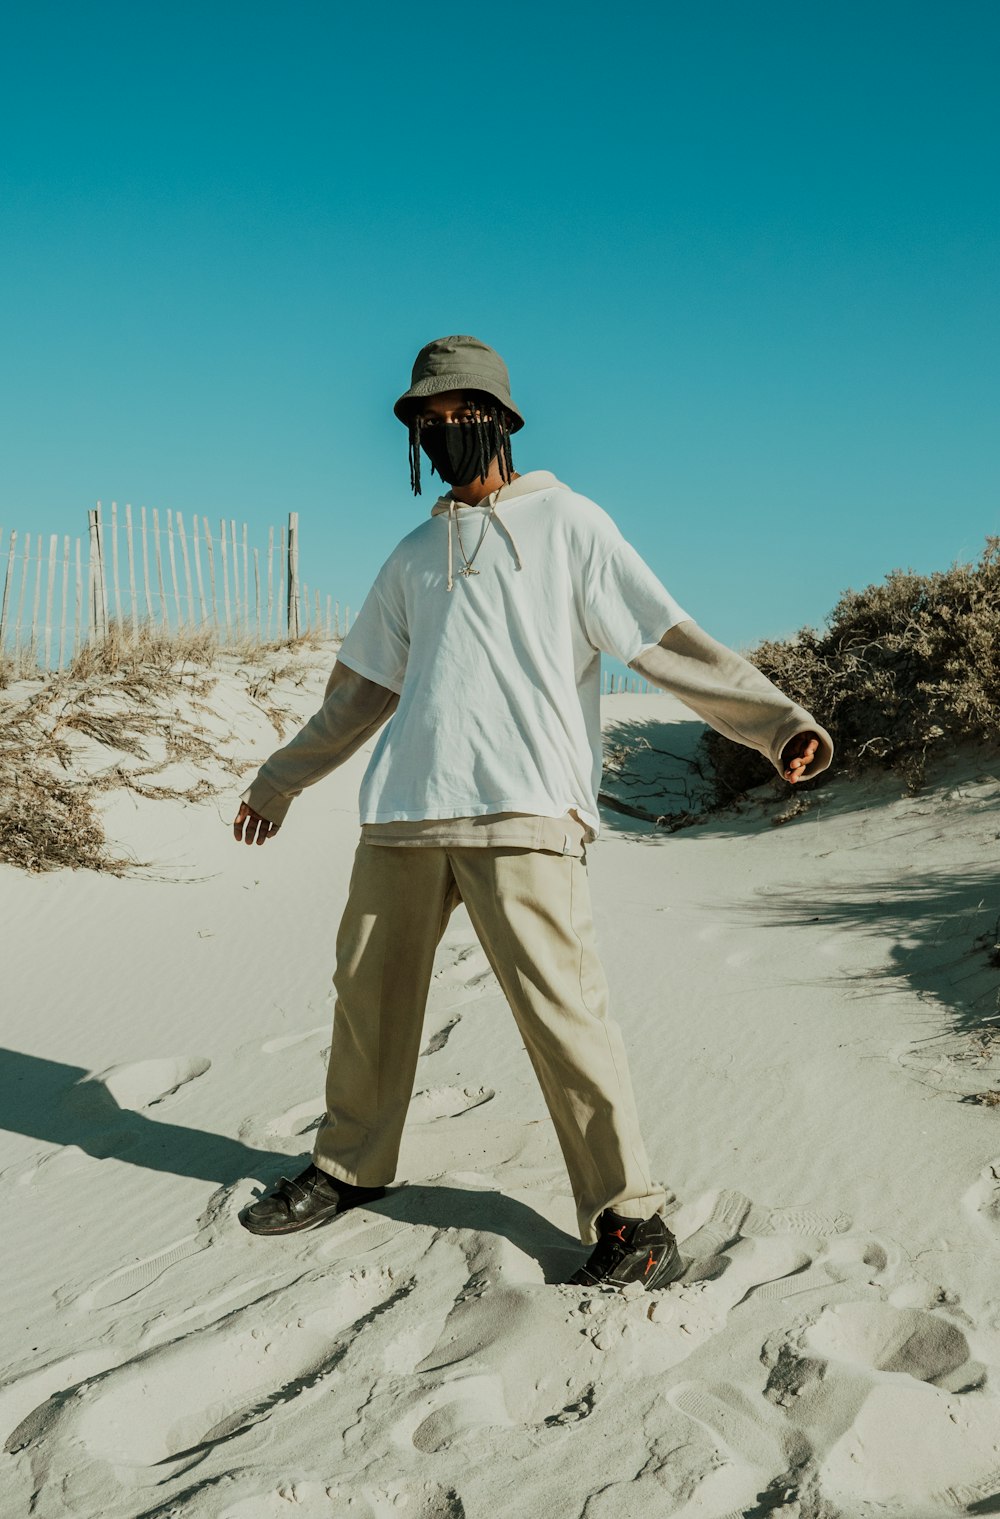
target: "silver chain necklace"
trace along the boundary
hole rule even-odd
[[[487,533],[492,523],[496,503],[495,498],[492,503],[478,543],[471,559],[466,555],[463,544],[459,524],[459,511],[455,511],[455,525],[460,549],[464,562],[464,567],[458,572],[464,576],[477,575],[481,572],[473,567],[474,561],[483,545]]]

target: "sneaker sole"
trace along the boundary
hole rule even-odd
[[[259,1236],[281,1235],[304,1231],[330,1222],[350,1210],[344,1209],[339,1211],[335,1210],[303,1221],[298,1221],[281,1227],[263,1227],[243,1216],[239,1216],[239,1222],[247,1231]]]

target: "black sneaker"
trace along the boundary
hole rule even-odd
[[[384,1197],[385,1187],[363,1188],[342,1181],[320,1170],[311,1163],[297,1177],[290,1179],[282,1177],[272,1192],[240,1211],[239,1220],[244,1227],[255,1234],[274,1235],[295,1232],[320,1225],[352,1207]]]
[[[649,1289],[665,1286],[683,1273],[686,1264],[679,1254],[675,1237],[660,1214],[644,1220],[625,1217],[608,1208],[597,1219],[598,1241],[588,1261],[569,1280],[570,1284],[580,1286],[623,1286],[636,1280]]]

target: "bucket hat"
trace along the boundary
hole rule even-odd
[[[476,390],[485,392],[499,401],[511,415],[510,433],[514,433],[524,425],[524,420],[511,399],[508,371],[500,355],[488,345],[469,335],[452,335],[432,341],[420,349],[413,366],[410,388],[396,401],[393,410],[398,419],[408,425],[412,403],[422,398],[453,390]]]

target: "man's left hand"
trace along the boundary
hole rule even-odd
[[[804,772],[814,759],[820,743],[819,735],[814,732],[804,731],[794,736],[784,747],[781,756],[781,762],[785,767],[783,772],[785,779],[794,784],[804,778]]]

